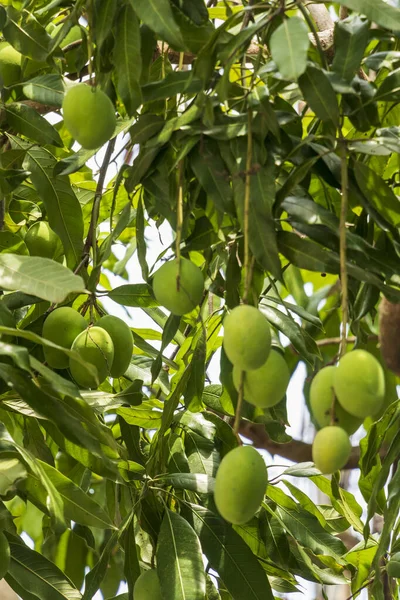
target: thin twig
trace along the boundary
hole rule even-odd
[[[108,168],[115,145],[115,138],[110,140],[107,147],[102,165],[100,169],[99,177],[97,185],[92,209],[90,225],[83,252],[82,258],[88,258],[90,253],[90,248],[93,248],[93,264],[96,265],[96,253],[97,247],[96,232],[99,214],[100,205],[102,197],[105,180]]]
[[[339,356],[343,356],[346,351],[347,339],[348,309],[348,281],[347,264],[346,260],[347,256],[346,237],[346,221],[348,209],[348,176],[347,153],[347,146],[346,141],[342,138],[340,142],[341,166],[341,192],[342,196],[341,200],[340,223],[339,227],[340,239],[340,270],[341,292],[342,325],[341,340],[339,351]]]
[[[178,167],[178,186],[177,209],[176,238],[176,258],[178,265],[177,285],[177,289],[179,292],[180,284],[180,275],[181,259],[180,248],[182,235],[183,215],[183,161],[180,161]]]

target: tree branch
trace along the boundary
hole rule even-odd
[[[277,455],[295,463],[304,462],[313,462],[312,455],[312,445],[298,440],[292,440],[291,442],[280,444],[270,439],[263,424],[255,424],[248,421],[242,420],[239,429],[239,433],[251,441],[256,448],[267,450],[272,456]],[[360,457],[360,451],[359,447],[353,447],[351,453],[350,457],[344,469],[357,469]],[[383,458],[386,452],[383,448],[380,453]]]
[[[82,258],[89,258],[90,249],[92,246],[94,255],[93,258],[93,263],[95,266],[96,240],[96,231],[99,214],[100,204],[103,193],[105,178],[115,145],[116,138],[113,138],[108,144],[100,171],[94,199],[89,229],[84,248]]]

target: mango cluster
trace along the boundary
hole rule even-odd
[[[223,344],[226,355],[233,365],[233,382],[238,392],[243,378],[243,391],[245,400],[256,407],[263,408],[271,408],[280,402],[284,396],[290,379],[289,369],[280,351],[271,347],[271,332],[269,324],[262,312],[253,306],[241,305],[234,308],[224,320],[224,335]]]
[[[310,389],[310,406],[317,425],[321,428],[316,435],[313,445],[313,457],[315,464],[320,471],[326,474],[332,473],[344,467],[350,457],[351,447],[349,436],[355,432],[367,417],[372,417],[377,414],[383,405],[385,394],[385,377],[384,372],[378,360],[370,353],[362,349],[352,351],[341,358],[337,367],[328,366],[320,370],[313,380]]]
[[[243,394],[246,401],[261,409],[270,408],[279,403],[284,396],[290,379],[289,369],[280,351],[271,347],[271,331],[267,320],[259,309],[248,305],[241,305],[234,308],[224,320],[224,336],[223,343],[225,352],[233,367],[232,375],[234,384],[238,392],[243,382]],[[263,500],[268,481],[267,469],[263,459],[256,449],[250,446],[241,446],[227,453],[222,460],[216,476],[214,499],[218,511],[226,521],[238,525],[248,522],[258,510]]]
[[[96,389],[109,376],[116,378],[124,375],[130,363],[133,350],[133,339],[131,331],[127,324],[118,317],[107,315],[99,319],[94,326],[89,326],[84,317],[77,311],[70,307],[60,307],[51,312],[45,320],[42,334],[44,338],[64,348],[73,350],[79,355],[80,359],[69,356],[61,350],[48,346],[44,347],[45,358],[49,366],[55,369],[69,369],[74,381],[82,388]],[[94,368],[86,368],[86,364]]]

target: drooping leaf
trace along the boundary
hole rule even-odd
[[[295,80],[303,74],[307,66],[307,56],[310,43],[308,36],[308,30],[304,21],[296,17],[285,19],[283,22],[273,33],[270,40],[270,48],[273,59],[277,65],[280,72],[284,79]]]
[[[63,244],[68,266],[73,268],[77,266],[82,258],[83,242],[83,226],[82,209],[67,177],[63,176],[53,177],[53,171],[58,161],[46,150],[42,148],[32,148],[27,151],[26,164],[28,169],[31,173],[32,182],[40,195],[46,207],[51,228],[59,235]]]
[[[57,108],[61,108],[64,94],[64,87],[62,78],[57,74],[47,74],[45,75],[40,75],[31,79],[25,83],[22,88],[24,95],[30,100],[47,105],[53,106]]]
[[[332,69],[344,80],[350,82],[361,63],[364,53],[364,51],[369,39],[369,22],[355,15],[353,15],[344,20],[339,20],[335,25],[335,54]]]
[[[7,120],[13,131],[18,133],[40,144],[47,144],[59,146],[63,145],[60,137],[56,129],[43,117],[33,108],[21,103],[14,103],[6,106],[5,110],[7,116]]]
[[[141,48],[141,40],[139,22],[131,4],[128,3],[120,9],[115,28],[116,43],[114,53],[114,61],[117,77],[117,83],[118,91],[124,103],[126,109],[129,116],[132,116],[140,105],[142,99],[140,85],[140,81],[142,69]],[[116,2],[111,0],[111,4],[116,5]]]
[[[81,292],[85,289],[85,285],[81,277],[72,273],[69,269],[51,259],[11,254],[0,254],[0,288],[7,290],[17,290],[28,293],[31,293],[38,297],[48,301],[58,303],[63,302],[68,295],[73,292]]]
[[[321,69],[315,66],[309,65],[304,73],[299,79],[299,84],[304,96],[304,98],[319,119],[323,121],[330,121],[337,125],[339,121],[339,107],[335,92],[329,80]]]
[[[391,30],[400,31],[400,10],[394,6],[387,3],[383,0],[338,0],[338,3],[362,15],[364,15],[372,22],[376,23],[382,27]]]
[[[202,557],[202,549],[198,538],[195,532],[186,520],[178,514],[166,508],[158,539],[157,552],[157,569],[160,580],[160,584],[164,594],[177,600],[204,600],[206,585],[205,574]]]
[[[42,555],[27,547],[18,537],[6,532],[5,534],[9,542],[11,557],[9,570],[6,579],[12,588],[15,581],[18,585],[17,592],[25,597],[25,589],[28,594],[31,594],[30,598],[39,598],[42,600],[81,600],[81,594],[57,567],[50,561]]]
[[[132,7],[141,21],[176,49],[183,50],[184,44],[179,28],[174,19],[173,13],[170,4],[168,0],[130,0]]]
[[[254,600],[274,600],[266,574],[255,556],[247,545],[237,533],[226,522],[204,507],[195,505],[191,505],[190,521],[199,537],[203,551],[206,555],[212,569],[216,571],[234,600],[240,600],[244,598]]]
[[[24,19],[23,25],[18,23],[18,20],[9,14],[7,22],[3,30],[4,38],[22,54],[34,60],[41,61],[45,61],[49,53],[52,39],[43,26],[36,20],[34,16],[29,13],[25,9],[19,13]]]
[[[107,514],[89,495],[84,493],[82,489],[52,466],[39,460],[38,462],[62,498],[66,517],[82,525],[104,529],[113,529],[114,526],[110,518]]]

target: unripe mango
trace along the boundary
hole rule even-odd
[[[194,263],[184,258],[180,258],[180,272],[178,281],[178,264],[177,260],[171,260],[163,264],[154,275],[153,284],[153,291],[158,302],[172,313],[178,315],[183,315],[192,311],[201,302],[204,290],[204,280],[201,270]]]
[[[267,469],[262,457],[256,449],[250,446],[242,446],[234,449],[224,456],[220,464],[216,475],[214,497],[216,507],[223,518],[230,523],[239,525],[248,522],[258,510],[263,500],[268,481]]]
[[[342,357],[339,362],[334,374],[334,387],[336,396],[339,402],[346,411],[352,415],[363,419],[364,418],[376,414],[382,406],[385,394],[385,379],[384,372],[378,360],[371,354],[363,350],[354,350]]]
[[[64,97],[62,107],[63,111],[64,123],[67,129],[78,143],[85,149],[95,149],[101,147],[110,139],[114,132],[116,124],[115,109],[109,97],[103,92],[88,85],[82,83],[69,88]]]
[[[346,465],[351,453],[351,444],[347,433],[343,428],[336,426],[327,426],[318,431],[314,439],[312,450],[312,456],[316,467],[324,474],[330,474],[341,469]]]
[[[387,565],[387,572],[390,578],[391,577],[400,579],[400,552],[397,552],[391,556],[391,558]]]
[[[128,325],[121,319],[117,317],[109,315],[106,315],[96,322],[96,326],[105,329],[109,334],[113,342],[114,348],[114,357],[110,372],[111,376],[115,378],[123,376],[130,364],[133,351],[133,338],[132,333]]]
[[[266,318],[257,308],[247,305],[241,305],[234,308],[225,318],[223,322],[224,330],[224,336],[223,343],[226,354],[231,363],[244,371],[248,371],[260,368],[267,361],[271,347],[271,334],[270,327]]]
[[[71,373],[77,384],[83,388],[97,388],[107,377],[110,373],[111,366],[114,358],[114,348],[112,340],[110,336],[106,330],[100,327],[90,327],[77,336],[72,345],[71,349],[79,353],[82,359],[86,362],[94,366],[97,370],[97,377],[95,377],[77,360],[70,358],[69,363]]]
[[[51,312],[45,320],[43,327],[42,337],[56,344],[65,348],[70,349],[77,336],[86,329],[87,323],[83,316],[71,307],[60,307]],[[63,369],[69,367],[69,357],[61,351],[44,346],[44,356],[49,366],[56,369]]]
[[[62,251],[62,246],[61,241],[57,234],[52,230],[49,224],[45,221],[38,221],[29,228],[25,236],[24,241],[28,249],[31,256],[38,256],[52,259],[58,257]]]
[[[328,366],[323,368],[316,374],[311,383],[309,397],[311,411],[319,427],[325,427],[331,424],[331,412],[334,393],[333,383],[336,367]],[[337,400],[335,400],[334,415],[335,419],[333,424],[343,428],[351,436],[362,424],[363,420],[348,413]]]
[[[136,581],[135,583],[133,592],[134,596],[134,600],[162,600],[160,583],[158,575],[156,569],[151,569],[142,573]]]
[[[269,408],[274,406],[280,402],[285,394],[290,378],[290,372],[285,360],[279,350],[272,349],[266,362],[258,369],[244,372],[244,397],[246,401],[255,406],[262,408]],[[233,368],[233,381],[236,389],[239,391],[242,370],[235,365]]]
[[[0,89],[4,86],[8,87],[19,82],[21,77],[21,69],[22,55],[9,44],[8,43],[0,46]]]

